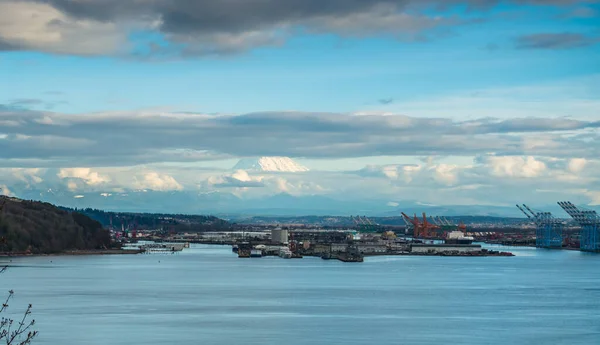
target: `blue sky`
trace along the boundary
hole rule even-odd
[[[50,102],[65,101],[54,106],[52,110],[73,113],[158,107],[171,107],[175,110],[236,113],[284,109],[308,111],[350,112],[373,106],[381,99],[408,100],[482,89],[547,83],[598,73],[600,50],[598,45],[572,49],[514,49],[514,39],[525,34],[574,32],[598,36],[596,18],[560,18],[566,10],[549,7],[511,5],[469,14],[469,18],[480,18],[481,22],[471,23],[451,28],[448,34],[423,42],[407,42],[377,34],[367,38],[344,37],[328,34],[293,36],[280,47],[262,47],[233,55],[186,58],[175,57],[165,61],[145,61],[134,57],[53,55],[40,52],[3,52],[0,68],[6,87],[2,89],[2,101],[7,102],[16,99],[42,99]],[[132,45],[148,35],[131,35]],[[64,95],[47,95],[47,91],[59,91]]]
[[[598,145],[585,146],[598,138],[600,79],[600,4],[596,1],[364,1],[263,1],[259,2],[159,1],[148,3],[106,0],[89,3],[65,0],[9,2],[0,3],[0,126],[0,145],[12,151],[0,156],[0,162],[14,179],[14,169],[102,169],[96,184],[83,177],[81,187],[95,190],[132,188],[133,171],[156,172],[161,180],[174,179],[178,190],[198,188],[245,156],[289,156],[323,175],[306,177],[301,174],[285,177],[289,185],[316,185],[320,188],[283,189],[274,182],[268,192],[326,193],[334,195],[375,176],[348,179],[344,184],[323,185],[339,179],[324,175],[348,171],[357,171],[367,166],[420,166],[421,172],[438,174],[427,178],[448,188],[490,183],[501,176],[517,190],[525,177],[549,179],[523,196],[535,200],[540,198],[539,190],[560,174],[564,190],[572,190],[583,203],[600,203],[600,184],[590,171],[597,166]],[[249,138],[224,142],[217,139],[187,138],[182,122],[206,130],[209,125],[233,136],[241,121],[249,127],[239,129]],[[139,140],[120,152],[112,152],[105,141],[120,130]],[[413,180],[384,176],[377,182],[383,196],[390,183],[401,189],[410,187]],[[95,152],[79,159],[90,141],[106,148],[106,156]],[[534,130],[522,127],[522,120],[534,118],[547,125]],[[509,119],[517,121],[491,132],[481,126]],[[567,170],[572,159],[586,159],[586,168]],[[156,121],[173,140],[156,139],[160,131],[151,130]],[[473,187],[463,189],[465,203],[477,201]],[[232,188],[226,191],[240,195],[257,193],[257,189]],[[186,166],[212,170],[191,177]],[[372,131],[388,126],[399,131],[380,135]],[[311,143],[293,137],[298,125],[301,131]],[[97,126],[96,133],[81,126],[88,120]],[[562,120],[582,121],[574,130]],[[280,131],[281,139],[269,139],[269,131]],[[248,178],[277,180],[265,175],[253,174]],[[412,133],[398,123],[416,124]],[[475,122],[482,134],[467,131]],[[86,137],[66,129],[80,128]],[[217,124],[198,116],[216,117]],[[192,150],[196,159],[180,154]],[[149,148],[165,151],[153,156]],[[232,115],[237,121],[221,120]],[[582,174],[576,185],[574,174]],[[459,140],[466,140],[461,152]],[[466,132],[458,139],[456,131]]]

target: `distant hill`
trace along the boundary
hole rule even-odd
[[[58,253],[70,250],[78,250],[101,249],[110,247],[111,243],[108,231],[104,229],[100,223],[78,212],[70,212],[47,203],[0,196],[0,253],[22,253],[45,254]]]
[[[230,225],[227,221],[221,219],[213,216],[195,215],[173,214],[147,213],[113,212],[88,208],[82,209],[76,209],[62,208],[68,211],[74,211],[85,215],[99,222],[105,227],[112,225],[116,230],[122,227],[130,229],[161,229],[179,232],[189,232],[212,231],[225,230],[229,229]]]
[[[196,190],[168,191],[139,190],[74,192],[66,188],[53,187],[44,190],[11,188],[11,192],[23,199],[40,200],[54,204],[77,209],[86,208],[135,213],[192,214],[212,214],[218,217],[227,219],[231,216],[276,216],[274,217],[311,215],[320,216],[346,216],[359,214],[371,217],[399,217],[401,211],[410,215],[425,212],[429,215],[455,216],[525,217],[514,205],[501,206],[485,205],[437,205],[425,204],[409,197],[399,196],[395,198],[381,198],[358,194],[342,196],[324,195],[294,195],[287,193],[271,194],[249,198],[232,194],[226,187],[219,191],[207,191],[201,192]],[[536,210],[552,212],[556,217],[567,218],[569,217],[552,199],[529,205]]]
[[[354,224],[349,216],[264,216],[232,216],[231,219],[237,223],[242,224],[300,224],[326,226],[341,226],[352,227]],[[462,222],[468,225],[480,224],[497,225],[514,225],[521,224],[526,221],[524,218],[502,217],[480,216],[450,216],[446,217],[451,223],[456,224]],[[406,224],[401,217],[370,217],[369,219],[374,222],[381,225],[396,226],[403,226]]]

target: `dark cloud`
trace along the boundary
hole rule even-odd
[[[68,17],[47,18],[47,22],[38,22],[46,19],[38,17],[22,17],[18,23],[24,27],[45,25],[54,37],[61,37],[54,47],[46,47],[48,39],[29,36],[24,39],[2,41],[3,34],[0,30],[0,50],[26,49],[89,55],[116,53],[119,49],[115,46],[124,42],[130,29],[154,31],[162,35],[166,45],[149,42],[143,43],[145,53],[137,52],[133,54],[142,56],[157,54],[164,57],[173,56],[173,51],[185,55],[218,54],[230,54],[262,46],[282,45],[288,36],[300,31],[358,37],[369,35],[382,35],[409,40],[423,40],[435,35],[447,34],[447,28],[474,21],[473,15],[467,20],[456,15],[455,6],[481,12],[503,2],[499,0],[229,0],[153,0],[149,1],[131,0],[38,0],[38,2],[20,2],[20,8],[45,4],[65,13]],[[551,5],[556,6],[572,4],[571,0],[512,0],[516,4]],[[12,13],[5,13],[6,17],[11,19]],[[102,30],[90,30],[96,26]],[[90,38],[95,43],[90,46]]]
[[[265,187],[265,184],[261,182],[257,181],[243,181],[228,177],[224,182],[215,184],[214,183],[213,187],[218,188],[256,188]]]
[[[573,135],[574,131],[599,128],[600,121],[590,122],[557,118],[532,118],[501,120],[487,118],[462,122],[439,118],[415,118],[398,115],[385,116],[377,115],[360,116],[331,113],[275,112],[255,113],[236,116],[225,116],[170,114],[134,114],[120,113],[73,115],[27,111],[5,110],[0,111],[0,123],[13,124],[2,128],[0,140],[0,159],[62,162],[76,161],[86,165],[126,165],[157,162],[185,162],[227,158],[233,156],[284,156],[318,158],[333,158],[390,155],[435,156],[455,155],[470,156],[492,152],[505,155],[533,154],[537,155],[595,157],[600,156],[599,133],[588,132],[586,136]]]
[[[562,17],[565,18],[595,18],[600,16],[600,11],[591,7],[577,7],[567,13]]]
[[[16,110],[33,109],[42,108],[46,110],[51,110],[56,106],[62,104],[68,104],[68,101],[48,101],[40,99],[28,98],[24,98],[22,99],[14,99],[10,100],[5,104],[0,104],[0,109],[11,109]]]
[[[14,100],[9,100],[7,105],[8,107],[23,108],[27,108],[29,107],[42,105],[45,103],[43,100],[37,99],[12,99]]]
[[[600,42],[600,37],[594,37],[588,36],[578,33],[570,33],[567,32],[563,33],[541,33],[522,36],[517,38],[515,44],[518,49],[543,49],[554,50],[578,48],[594,45]]]
[[[2,38],[1,34],[3,33],[0,30],[0,52],[5,51],[18,51],[22,49],[22,47],[18,44],[13,43],[6,40]]]
[[[363,12],[378,6],[390,6],[394,9],[402,9],[411,6],[424,6],[442,8],[455,5],[467,5],[475,8],[490,7],[503,1],[497,0],[336,0],[224,0],[219,1],[205,0],[158,0],[148,1],[126,0],[96,0],[92,1],[70,0],[41,0],[76,17],[108,21],[123,18],[135,17],[140,18],[155,14],[162,14],[166,27],[174,26],[178,30],[186,31],[195,30],[220,30],[226,27],[233,31],[259,27],[269,22],[286,22],[321,16],[341,16]],[[566,0],[512,0],[511,3],[541,5],[570,5],[582,1]]]

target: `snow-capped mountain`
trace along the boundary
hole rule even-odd
[[[306,167],[301,165],[288,157],[260,157],[258,158],[248,158],[242,159],[234,166],[233,170],[247,170],[254,171],[277,172],[305,172],[310,170]]]
[[[518,210],[514,207],[484,206],[426,206],[413,201],[399,201],[390,204],[389,200],[376,198],[370,199],[360,195],[355,198],[337,198],[319,195],[296,196],[284,193],[253,198],[242,198],[231,193],[214,191],[209,193],[193,191],[175,191],[167,192],[147,190],[128,190],[121,192],[72,192],[68,190],[54,189],[50,192],[35,190],[15,190],[15,196],[29,200],[38,200],[52,203],[56,205],[77,208],[90,208],[126,212],[137,212],[199,214],[255,215],[270,216],[301,216],[305,215],[322,216],[347,216],[353,214],[372,216],[398,216],[401,210],[409,215],[425,213],[432,215],[457,216],[471,215],[482,216],[501,216],[520,217]],[[550,205],[542,208],[554,211]]]

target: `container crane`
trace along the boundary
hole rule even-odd
[[[550,212],[535,212],[525,204],[521,206],[517,204],[517,208],[530,220],[536,225],[536,247],[543,248],[561,248],[563,244],[563,237],[562,233],[563,229],[563,225],[561,221],[553,217]]]
[[[358,232],[369,233],[378,232],[379,229],[380,231],[381,226],[375,222],[374,222],[365,216],[361,216],[363,217],[357,215],[356,217],[352,216],[350,216],[351,219],[355,225]]]
[[[579,208],[570,202],[566,201],[557,203],[581,226],[582,230],[580,244],[581,251],[600,252],[600,217],[596,211]]]

